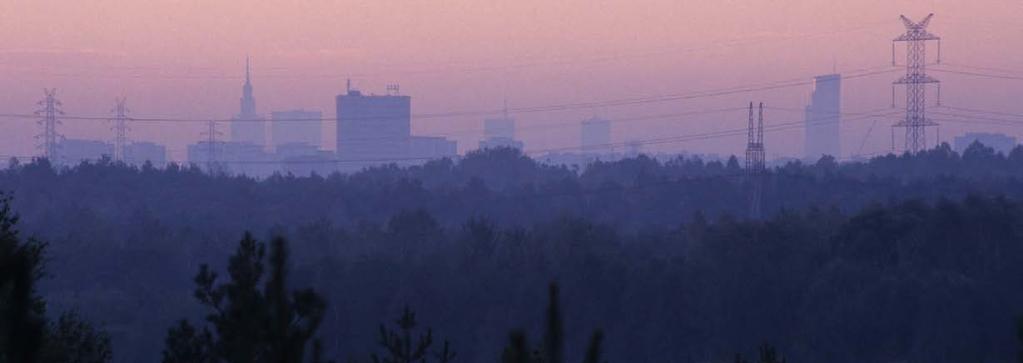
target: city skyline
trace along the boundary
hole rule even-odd
[[[673,10],[650,19],[657,31],[641,32],[635,21],[647,11],[631,10],[616,18],[598,10],[582,11],[571,23],[579,27],[571,35],[578,47],[558,48],[558,33],[542,31],[565,28],[552,22],[581,7],[575,3],[546,8],[534,3],[506,9],[472,10],[501,13],[517,19],[534,10],[539,18],[537,28],[511,33],[486,25],[484,34],[504,34],[508,49],[480,48],[479,42],[467,42],[460,53],[478,50],[479,54],[448,54],[449,58],[417,48],[393,47],[420,36],[403,28],[367,31],[363,44],[378,36],[376,46],[363,47],[363,53],[340,55],[336,37],[326,36],[325,29],[274,36],[265,48],[244,41],[245,32],[199,19],[196,28],[221,31],[224,37],[197,42],[204,52],[183,53],[178,57],[130,56],[148,49],[130,31],[119,44],[116,30],[132,30],[137,24],[89,29],[96,37],[60,47],[59,36],[70,32],[62,26],[44,29],[34,48],[14,38],[0,55],[0,73],[7,81],[0,105],[9,114],[31,113],[43,87],[56,87],[69,115],[106,116],[115,98],[126,96],[135,117],[164,117],[189,119],[230,118],[246,54],[252,54],[264,117],[272,110],[299,109],[332,110],[333,97],[344,92],[344,79],[349,78],[366,93],[383,93],[385,84],[398,83],[416,100],[412,115],[495,111],[506,98],[528,151],[578,146],[579,121],[596,116],[635,126],[615,129],[614,142],[650,139],[665,135],[693,135],[742,127],[743,111],[702,112],[738,108],[750,100],[760,100],[779,109],[801,109],[808,104],[809,85],[678,101],[651,102],[635,106],[606,106],[554,111],[515,112],[533,107],[695,93],[797,79],[810,83],[815,76],[836,71],[854,76],[862,69],[893,70],[888,74],[851,79],[843,83],[843,112],[858,113],[886,107],[891,78],[899,73],[897,67],[889,67],[889,40],[903,31],[897,17],[901,12],[914,19],[935,11],[934,29],[945,37],[946,71],[963,71],[959,65],[993,68],[1011,67],[1021,56],[1013,51],[1005,55],[990,45],[1005,32],[992,31],[1016,24],[1003,16],[1021,6],[1011,2],[994,2],[980,10],[960,4],[909,1],[861,8],[850,6],[845,13],[805,19],[797,15],[822,13],[822,6],[798,1],[788,15],[770,13],[741,32],[738,25],[753,16],[741,11],[724,21],[718,35],[702,27],[663,28],[674,18],[692,20],[696,15],[679,13],[684,6],[658,3],[650,7]],[[939,75],[945,80],[944,97],[953,106],[1014,113],[1023,112],[1012,100],[1019,90],[1019,81],[952,73]],[[447,136],[458,141],[463,153],[482,138],[481,115],[412,119],[413,134]],[[183,160],[185,145],[196,141],[204,126],[197,122],[177,126],[135,122],[131,131],[135,139],[168,144],[172,160]],[[889,142],[884,129],[896,120],[892,117],[875,117],[842,125],[842,145],[864,145],[863,154],[887,151]],[[743,144],[740,136],[654,145],[650,150],[740,154]],[[2,154],[35,154],[34,142],[24,136],[38,133],[33,123],[5,118],[10,128]],[[802,140],[802,130],[768,131],[768,158],[803,155]],[[942,125],[943,139],[970,131],[994,131],[1019,136],[1019,127],[992,122],[969,124],[948,122]],[[62,124],[62,133],[67,137],[109,139],[108,126],[100,121],[79,121]],[[160,34],[176,47],[195,35],[190,29],[183,35],[169,31],[174,27],[158,20],[147,33]],[[802,120],[801,111],[770,110],[767,124]],[[11,18],[12,34],[24,34],[38,26]],[[264,19],[276,5],[260,4],[249,10],[255,19]],[[6,10],[33,18],[39,10],[33,4]],[[534,34],[548,34],[549,42],[515,42],[511,34],[529,39]],[[600,24],[622,26],[628,31],[610,38]],[[385,18],[386,5],[367,5],[364,10]],[[820,48],[797,57],[785,54],[806,45]],[[326,145],[333,145],[335,131],[329,123],[323,131]],[[767,12],[766,3],[754,2],[739,10]],[[695,9],[713,15],[725,15],[718,5]],[[279,26],[260,23],[240,27],[250,31]],[[983,14],[995,20],[976,24],[966,19]],[[412,22],[430,33],[450,30]],[[190,15],[199,7],[193,4],[174,11]],[[478,26],[482,14],[471,14],[466,21]],[[437,7],[442,16],[453,16],[451,7]],[[402,8],[392,16],[406,18],[412,10]],[[639,37],[635,45],[621,45],[628,36]],[[304,39],[289,50],[283,40]],[[300,56],[285,55],[312,49],[324,50]],[[242,15],[227,15],[228,22],[237,25]],[[439,49],[448,50],[455,46],[446,38]],[[874,120],[880,128],[866,138]],[[331,8],[321,16],[340,15]],[[227,10],[212,5],[214,15]],[[679,40],[668,41],[672,29]],[[757,60],[745,56],[763,53]]]

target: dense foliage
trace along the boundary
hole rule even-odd
[[[282,235],[292,242],[289,286],[313,287],[326,304],[318,330],[324,350],[341,362],[386,356],[378,348],[380,322],[409,306],[416,307],[416,322],[445,333],[460,362],[508,360],[516,349],[542,349],[544,285],[557,280],[564,312],[564,361],[583,361],[597,339],[596,351],[610,362],[733,361],[737,351],[765,360],[764,343],[775,345],[788,361],[1006,361],[1016,357],[1014,318],[1023,311],[1023,204],[1023,148],[1003,157],[977,145],[959,156],[945,146],[918,155],[885,156],[863,163],[838,164],[828,157],[812,165],[793,163],[769,170],[765,191],[765,220],[746,221],[746,185],[736,160],[720,163],[683,158],[663,163],[645,157],[595,164],[581,170],[541,165],[509,149],[473,154],[458,162],[440,161],[413,168],[382,167],[351,175],[304,178],[280,176],[258,181],[238,177],[205,175],[196,168],[136,169],[102,162],[56,171],[43,161],[0,171],[0,189],[14,190],[15,206],[25,217],[23,229],[50,242],[52,278],[42,280],[42,291],[52,306],[80,309],[83,315],[110,332],[119,361],[156,361],[167,339],[202,340],[214,332],[178,320],[203,321],[211,311],[193,300],[195,270],[210,263],[209,271],[227,270],[243,230],[267,241]]]
[[[68,362],[101,363],[111,361],[112,355],[109,336],[80,319],[75,312],[63,312],[55,322],[46,316],[47,308],[45,300],[38,294],[37,283],[44,273],[44,259],[45,244],[35,239],[24,239],[17,228],[18,218],[10,208],[9,197],[0,194],[0,363],[64,363]]]

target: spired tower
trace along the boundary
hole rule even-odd
[[[261,148],[265,148],[266,144],[265,118],[257,113],[250,73],[249,60],[247,56],[246,63],[245,82],[242,89],[242,96],[240,100],[240,112],[232,119],[231,126],[231,141],[238,143],[245,143],[257,145]]]

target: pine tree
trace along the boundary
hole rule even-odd
[[[541,346],[530,353],[525,333],[516,330],[509,334],[509,343],[502,353],[502,363],[563,363],[563,349],[564,335],[558,285],[552,282],[548,289],[548,305],[546,310],[545,329]],[[592,335],[584,357],[584,363],[599,363],[602,358],[603,332],[596,330]]]
[[[603,332],[598,330],[592,334],[585,356],[584,363],[601,363],[602,352]]]
[[[289,291],[287,287],[288,259],[287,242],[280,237],[271,241],[268,266],[264,265],[266,247],[246,233],[240,242],[235,254],[230,257],[228,268],[229,281],[217,284],[218,274],[203,264],[194,280],[196,284],[195,297],[208,311],[206,318],[208,325],[199,330],[184,320],[168,331],[162,361],[168,363],[200,362],[263,363],[305,362],[308,355],[310,361],[323,362],[322,346],[314,337],[326,310],[326,302],[312,289]]]
[[[398,327],[398,331],[388,330],[382,323],[379,328],[379,343],[387,351],[382,359],[374,353],[371,360],[375,363],[408,363],[424,361],[433,342],[432,332],[430,328],[416,339],[413,338],[413,332],[417,325],[414,312],[406,305],[401,315],[395,322]]]
[[[23,242],[16,227],[19,219],[10,206],[11,197],[0,192],[0,363],[22,363],[107,362],[112,359],[112,354],[109,335],[81,319],[74,313],[63,313],[56,322],[49,322],[46,318],[45,302],[36,292],[36,283],[43,275],[43,259],[45,243],[30,238]]]
[[[544,354],[544,363],[563,363],[563,346],[564,336],[561,313],[559,303],[559,290],[557,284],[551,283],[549,286],[549,299],[546,316],[546,330],[544,336],[544,344],[543,348]]]

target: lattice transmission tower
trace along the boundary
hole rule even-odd
[[[58,116],[63,115],[62,104],[56,97],[56,89],[44,89],[45,98],[36,104],[41,107],[34,113],[42,118],[37,122],[41,127],[43,131],[35,137],[40,140],[38,145],[43,157],[47,159],[52,163],[59,163],[58,159],[59,143],[62,137],[57,130],[57,126],[61,124]]]
[[[759,103],[759,110],[756,123],[754,120],[754,109],[752,101],[749,106],[748,123],[748,141],[746,151],[746,177],[750,187],[749,194],[749,217],[753,219],[759,219],[761,216],[761,209],[763,189],[763,177],[765,169],[764,127],[763,112],[763,103]]]
[[[218,137],[222,135],[222,133],[216,130],[216,121],[207,121],[207,131],[200,134],[206,137],[206,148],[207,156],[206,165],[208,173],[213,174],[217,171],[218,163],[217,156],[218,152]]]
[[[114,114],[114,118],[110,120],[113,124],[112,129],[114,132],[114,160],[118,162],[125,162],[125,149],[128,142],[127,133],[130,129],[128,125],[129,119],[127,116],[129,110],[126,105],[126,98],[117,98],[115,107],[112,111]]]
[[[937,60],[940,64],[940,37],[927,31],[927,28],[934,14],[929,15],[916,24],[904,15],[900,17],[907,31],[893,40],[892,47],[892,60],[895,65],[895,42],[906,42],[906,74],[893,82],[893,105],[894,103],[894,85],[906,85],[905,115],[903,119],[896,122],[893,127],[905,128],[905,151],[915,153],[927,149],[927,142],[926,127],[939,125],[926,116],[926,90],[928,84],[939,84],[938,80],[926,74],[926,42],[932,40],[938,41],[938,53]],[[938,91],[940,104],[940,84]],[[894,152],[894,140],[892,148]]]

